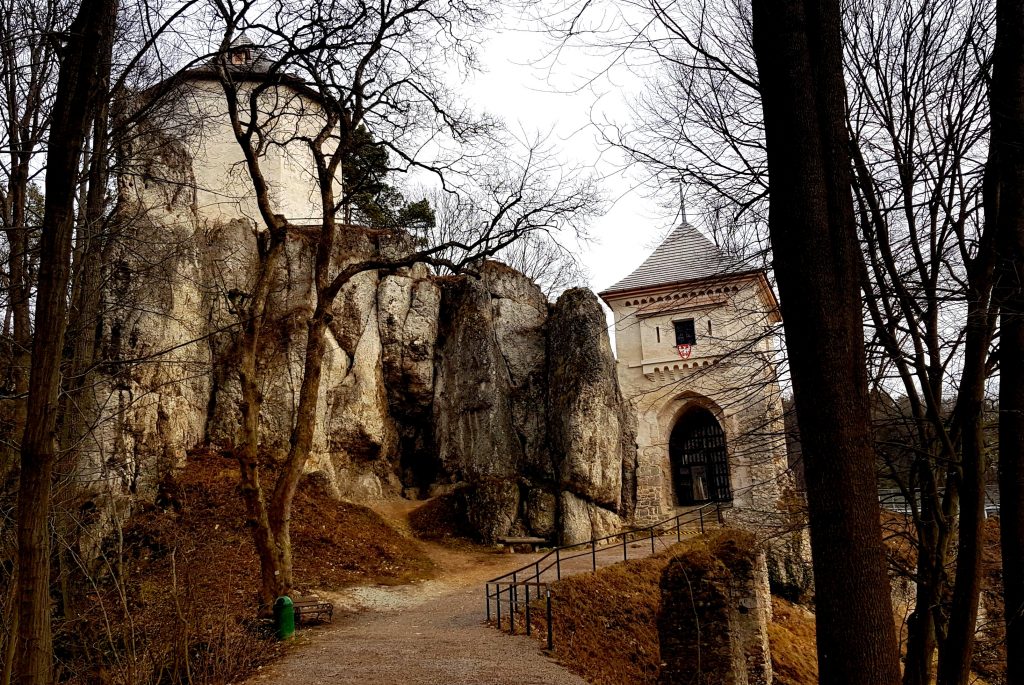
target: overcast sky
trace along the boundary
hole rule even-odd
[[[636,76],[615,73],[598,79],[589,87],[579,88],[589,76],[607,65],[607,58],[574,52],[561,54],[561,63],[550,71],[533,63],[547,54],[545,37],[525,30],[507,30],[490,37],[480,53],[484,71],[463,84],[464,94],[478,106],[503,117],[512,126],[519,124],[527,134],[552,132],[551,142],[561,149],[567,163],[591,166],[604,177],[603,190],[612,203],[607,214],[595,220],[591,227],[593,243],[582,249],[581,260],[589,272],[591,289],[600,291],[625,276],[641,263],[675,221],[641,190],[634,189],[642,171],[616,173],[621,161],[616,152],[603,149],[596,131],[590,124],[593,115],[598,121],[605,117],[625,122],[629,115],[626,103],[640,85]]]

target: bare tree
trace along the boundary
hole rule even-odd
[[[18,546],[19,628],[15,667],[20,683],[51,683],[52,653],[49,610],[49,535],[48,520],[52,472],[56,456],[55,432],[58,412],[59,368],[63,351],[73,231],[75,194],[81,154],[96,105],[96,85],[103,80],[102,67],[109,68],[117,4],[114,0],[82,5],[68,30],[60,64],[49,132],[38,293],[36,303],[29,392],[24,435],[22,442],[18,508]]]
[[[4,114],[0,137],[5,153],[0,169],[0,218],[7,243],[5,285],[6,292],[4,333],[7,394],[15,398],[12,409],[12,434],[20,434],[24,420],[24,396],[28,390],[28,374],[32,335],[30,303],[37,257],[38,228],[42,217],[32,211],[33,193],[39,194],[36,182],[50,119],[58,46],[51,38],[52,34],[66,29],[64,15],[71,13],[64,3],[40,3],[17,0],[10,0],[1,8],[0,75],[3,90]]]
[[[992,16],[987,2],[962,4],[929,2],[895,8],[868,2],[852,4],[847,37],[847,68],[851,82],[848,119],[853,141],[854,187],[865,257],[861,286],[872,332],[874,385],[900,392],[906,399],[911,422],[908,449],[912,457],[905,471],[888,460],[884,474],[908,495],[916,536],[916,602],[908,621],[905,683],[930,683],[935,647],[940,644],[940,671],[970,668],[977,613],[984,496],[985,446],[982,428],[985,387],[991,372],[989,354],[996,316],[991,306],[993,256],[991,234],[979,220],[982,150],[986,134],[984,62]],[[950,615],[941,610],[948,581],[953,541],[959,539],[956,579]],[[893,66],[899,63],[913,65],[911,78]]]
[[[460,245],[471,243],[475,237],[487,231],[496,209],[508,204],[519,196],[529,194],[529,204],[537,208],[543,207],[556,198],[550,194],[552,189],[563,186],[567,178],[586,176],[580,169],[565,169],[555,161],[554,154],[541,139],[514,145],[512,149],[526,164],[525,168],[516,168],[516,163],[499,165],[484,182],[484,186],[469,192],[464,188],[459,192],[437,190],[427,194],[435,217],[434,225],[426,231],[425,239],[428,245],[449,245],[437,255],[443,259],[459,260]],[[552,221],[528,229],[508,245],[494,252],[494,257],[519,271],[538,284],[549,298],[586,281],[584,269],[570,248],[562,244],[566,240],[579,240],[582,234],[579,223],[564,236],[558,232],[561,222]],[[591,201],[595,199],[586,185],[578,185],[579,195]],[[507,150],[488,155],[492,160],[509,154]],[[520,222],[525,229],[530,218],[525,214]],[[564,218],[574,224],[572,217],[566,214]],[[572,211],[580,208],[566,207]]]
[[[985,384],[997,366],[991,353],[996,311],[991,302],[994,239],[981,220],[981,180],[987,129],[985,93],[993,16],[991,3],[920,2],[910,4],[869,1],[844,4],[844,57],[856,217],[863,249],[861,275],[870,381],[875,393],[905,397],[910,426],[900,446],[880,444],[881,477],[903,489],[910,503],[918,565],[913,572],[917,595],[908,626],[906,684],[930,682],[935,650],[951,635],[949,659],[970,661],[969,642],[975,631],[985,444],[981,430]],[[653,71],[656,84],[636,98],[632,123],[599,122],[607,140],[645,168],[662,188],[673,188],[681,177],[702,210],[697,213],[721,242],[755,259],[765,254],[768,180],[761,108],[762,86],[754,64],[751,15],[745,2],[711,6],[706,3],[640,0],[598,12],[599,2],[574,3],[571,41],[595,43],[613,52],[618,61]],[[955,611],[947,616],[950,578],[959,584]],[[889,458],[892,453],[913,455],[910,469]],[[959,518],[968,534],[960,536],[961,551],[954,556]],[[884,443],[885,426],[878,425],[875,432]]]
[[[379,248],[372,254],[346,254],[346,240],[367,230],[345,221],[372,178],[353,172],[381,146],[390,172],[419,168],[434,173],[448,189],[456,176],[466,179],[478,158],[462,151],[473,141],[498,151],[496,122],[471,116],[446,89],[438,64],[455,56],[471,67],[471,34],[491,17],[486,5],[430,0],[405,0],[385,6],[368,3],[324,3],[300,9],[281,1],[269,13],[251,3],[216,3],[225,32],[212,66],[222,90],[225,117],[241,152],[245,174],[260,219],[251,287],[240,297],[238,360],[241,426],[234,454],[240,466],[241,490],[261,565],[260,599],[266,607],[292,587],[291,505],[314,438],[323,360],[338,294],[355,276],[368,271],[390,271],[423,262],[459,272],[533,232],[569,227],[594,209],[596,199],[588,181],[554,177],[537,147],[528,146],[515,163],[478,166],[472,185],[480,222],[469,231],[433,244],[423,232],[429,225],[374,228]],[[301,384],[287,453],[269,493],[261,481],[267,466],[260,452],[260,372],[257,355],[269,323],[268,305],[289,236],[307,235],[312,248],[312,305],[306,321]],[[310,161],[314,219],[290,220],[277,204],[267,151],[290,148]],[[238,36],[242,28],[259,41],[252,54]]]

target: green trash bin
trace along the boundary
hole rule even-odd
[[[292,599],[287,596],[283,596],[276,599],[273,609],[274,622],[276,635],[279,640],[286,640],[293,637],[295,628],[294,608]]]

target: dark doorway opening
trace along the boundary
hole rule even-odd
[[[724,432],[714,415],[705,408],[696,406],[689,409],[681,416],[672,430],[669,442],[669,453],[677,505],[692,505],[715,501],[731,501],[732,497],[729,479],[728,459]]]

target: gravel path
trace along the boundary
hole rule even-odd
[[[250,679],[252,685],[301,685],[321,683],[375,685],[586,685],[586,681],[553,662],[542,650],[544,644],[536,637],[510,636],[484,624],[484,582],[535,560],[540,554],[502,554],[461,550],[428,543],[424,544],[442,571],[438,579],[396,587],[371,586],[355,587],[336,594],[319,593],[336,604],[334,624],[301,631],[288,654]],[[562,565],[562,576],[590,570],[593,561],[589,554]],[[622,560],[622,546],[597,552],[597,566],[605,566]],[[640,558],[651,554],[650,541],[629,544],[629,558]],[[674,537],[656,540],[656,549],[663,549],[676,541]]]
[[[533,638],[509,636],[483,624],[483,581],[529,561],[533,555],[489,555],[473,569],[460,570],[439,580],[394,587],[359,587],[329,598],[339,606],[333,625],[306,631],[283,659],[263,670],[249,682],[256,684],[333,684],[356,683],[363,685],[484,685],[587,685],[585,681],[555,663],[541,651],[542,644]]]

